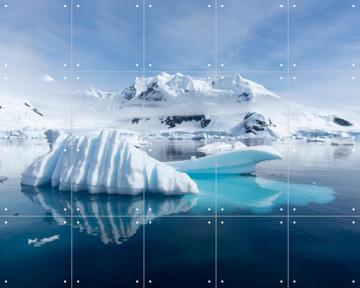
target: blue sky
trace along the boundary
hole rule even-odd
[[[296,75],[298,83],[293,85],[292,96],[306,101],[322,102],[321,95],[308,95],[308,90],[325,91],[330,86],[335,86],[348,101],[359,101],[360,61],[360,2],[356,0],[308,0],[294,1],[290,3],[289,50],[288,56],[288,15],[286,0],[218,0],[217,19],[215,13],[215,0],[148,0],[144,2],[133,0],[73,0],[73,26],[71,27],[70,0],[27,0],[1,0],[0,55],[1,63],[7,63],[8,67],[1,66],[2,75],[9,74],[9,79],[29,81],[38,74],[47,73],[56,79],[67,73],[72,53],[75,74],[80,75],[84,85],[95,83],[103,89],[120,89],[129,84],[136,75],[141,72],[143,60],[148,74],[154,74],[158,71],[176,71],[196,75],[206,74],[213,71],[216,59],[220,73],[240,73],[247,77],[264,83],[268,88],[285,94],[287,84],[278,80],[280,74],[285,74],[288,57],[292,70],[301,72],[292,72],[290,76]],[[347,81],[353,76],[357,76],[355,82]],[[71,49],[71,30],[73,34]],[[331,101],[336,104],[337,99]]]

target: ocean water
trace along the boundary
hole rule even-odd
[[[360,283],[360,190],[360,148],[358,144],[351,146],[333,146],[327,143],[294,142],[289,145],[281,142],[272,143],[284,154],[284,159],[260,164],[257,168],[256,176],[220,175],[193,176],[201,191],[200,195],[189,195],[178,197],[153,196],[144,198],[140,196],[89,195],[85,193],[64,193],[48,186],[33,188],[19,185],[20,173],[33,159],[47,151],[46,143],[26,142],[1,142],[0,147],[0,176],[9,178],[0,182],[0,282],[8,287],[200,287],[288,287],[351,287],[357,287]],[[203,143],[192,141],[157,141],[143,148],[151,155],[162,161],[186,160],[191,156],[202,157],[195,149]]]

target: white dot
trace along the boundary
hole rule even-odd
[[[224,221],[221,221],[221,224],[224,224]]]
[[[357,64],[352,64],[352,67],[355,67],[356,65]]]
[[[65,63],[62,65],[65,67],[67,67],[67,64]]]
[[[352,76],[352,80],[355,80],[357,78],[354,76]]]
[[[221,208],[221,211],[224,211],[224,208]]]
[[[65,4],[64,7],[65,8],[68,6]]]
[[[296,208],[293,208],[293,211],[296,211]]]
[[[80,283],[80,280],[75,281],[78,283]]]
[[[67,151],[65,147],[63,150],[65,153]]]
[[[78,4],[75,6],[78,8],[80,8],[80,5]]]
[[[4,211],[7,211],[8,209],[9,208],[4,208]]]
[[[67,77],[65,76],[62,78],[65,80],[67,80]]]
[[[8,63],[7,65],[5,62],[4,67],[8,67]]]
[[[222,283],[224,283],[224,280],[219,281]]]
[[[80,211],[80,208],[75,209],[78,211]]]
[[[221,4],[220,7],[223,8],[224,8],[224,4]]]
[[[297,80],[296,79],[295,75],[294,77],[292,77],[293,80]]]
[[[208,221],[208,224],[211,224],[211,221]]]
[[[281,64],[280,63],[280,67],[283,67],[285,65]]]
[[[80,64],[76,64],[77,67],[80,67]]]
[[[67,209],[65,208],[62,210],[67,211]]]
[[[139,221],[134,222],[137,224],[139,224]]]
[[[4,283],[8,283],[7,279],[6,281],[5,279]]]
[[[208,211],[211,211],[211,208],[208,208]]]
[[[148,208],[149,211],[152,211],[152,208]]]
[[[67,280],[64,280],[64,283],[67,283]]]
[[[296,8],[297,7],[296,4],[292,4],[294,5],[291,7]]]
[[[134,209],[137,211],[139,211],[139,208]]]
[[[283,221],[280,221],[280,224],[283,224]]]
[[[280,8],[283,8],[285,6],[282,4],[280,4]]]
[[[8,77],[6,76],[4,76],[4,80],[8,80]]]
[[[147,281],[150,283],[152,283],[152,280]]]
[[[222,67],[224,67],[224,64],[222,63],[219,65]]]
[[[211,4],[210,5],[209,3],[208,8],[211,8]]]
[[[284,281],[282,280],[280,280],[281,285]]]
[[[80,152],[80,149],[78,148],[75,150],[78,152]]]
[[[8,223],[5,219],[4,224],[8,224]]]
[[[211,67],[211,64],[208,64],[208,67]]]
[[[150,152],[152,152],[152,149],[150,148],[147,150]]]
[[[208,283],[211,283],[211,280],[208,280]]]
[[[150,4],[147,6],[150,8],[153,6]]]
[[[293,221],[293,224],[296,224],[296,221]]]
[[[139,8],[139,5],[137,4],[134,6],[137,8]],[[137,279],[137,281],[138,281],[138,280]]]
[[[296,64],[295,63],[291,66],[296,67]]]
[[[296,283],[296,280],[293,280],[293,283]]]
[[[352,8],[355,8],[357,6],[354,4],[353,3]]]
[[[357,222],[353,221],[352,220],[352,224],[355,224]]]
[[[280,79],[281,80],[285,79],[281,76]]]
[[[139,283],[139,280],[134,281],[137,283]]]
[[[75,78],[78,80],[81,78],[78,76]]]
[[[136,67],[139,67],[139,64],[136,64]]]
[[[78,221],[75,223],[80,224],[80,222]]]
[[[293,149],[293,152],[296,152],[296,149]]]
[[[152,224],[152,221],[147,222],[150,224]]]
[[[148,64],[149,67],[153,67],[152,66],[151,62],[150,64]]]
[[[283,208],[280,208],[280,211],[283,211]]]
[[[356,281],[354,280],[352,280],[353,285]]]
[[[67,224],[66,220],[65,222],[64,220],[64,224]]]

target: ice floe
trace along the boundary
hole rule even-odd
[[[282,155],[274,148],[270,146],[263,145],[248,147],[247,146],[241,147],[238,143],[238,147],[232,148],[226,151],[221,151],[220,147],[229,148],[221,143],[218,146],[214,145],[210,147],[211,155],[200,158],[192,158],[188,160],[172,162],[166,162],[179,171],[182,171],[191,174],[217,173],[218,174],[247,174],[255,172],[256,165],[261,162],[271,160],[281,159]]]
[[[32,245],[34,247],[40,247],[51,242],[55,241],[60,239],[60,235],[53,235],[55,236],[45,237],[39,240],[38,238],[32,239],[28,239],[28,245]]]

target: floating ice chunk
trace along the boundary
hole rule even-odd
[[[210,155],[225,151],[227,151],[239,149],[246,147],[246,145],[241,142],[230,143],[220,142],[213,142],[215,143],[211,143],[198,148],[197,149],[198,151],[203,153],[207,155]]]
[[[171,165],[177,170],[192,174],[204,174],[208,173],[229,174],[247,174],[255,172],[255,166],[259,163],[264,161],[280,159],[283,157],[281,155],[274,147],[262,145],[264,146],[258,146],[238,148],[233,150],[215,153],[215,154],[195,159],[173,162],[167,162],[167,164]]]
[[[40,247],[46,244],[60,239],[60,235],[53,235],[55,236],[46,237],[39,240],[37,239],[39,238],[32,239],[28,239],[28,245],[33,245],[33,247]]]
[[[23,173],[21,183],[25,185],[38,186],[51,183],[52,187],[57,187],[63,191],[74,191],[87,190],[91,193],[130,194],[134,195],[146,192],[179,195],[187,193],[198,193],[197,185],[188,175],[177,171],[172,167],[149,156],[143,151],[128,143],[118,131],[103,130],[99,135],[89,135],[78,137],[74,135],[58,136],[50,152],[34,161]]]

